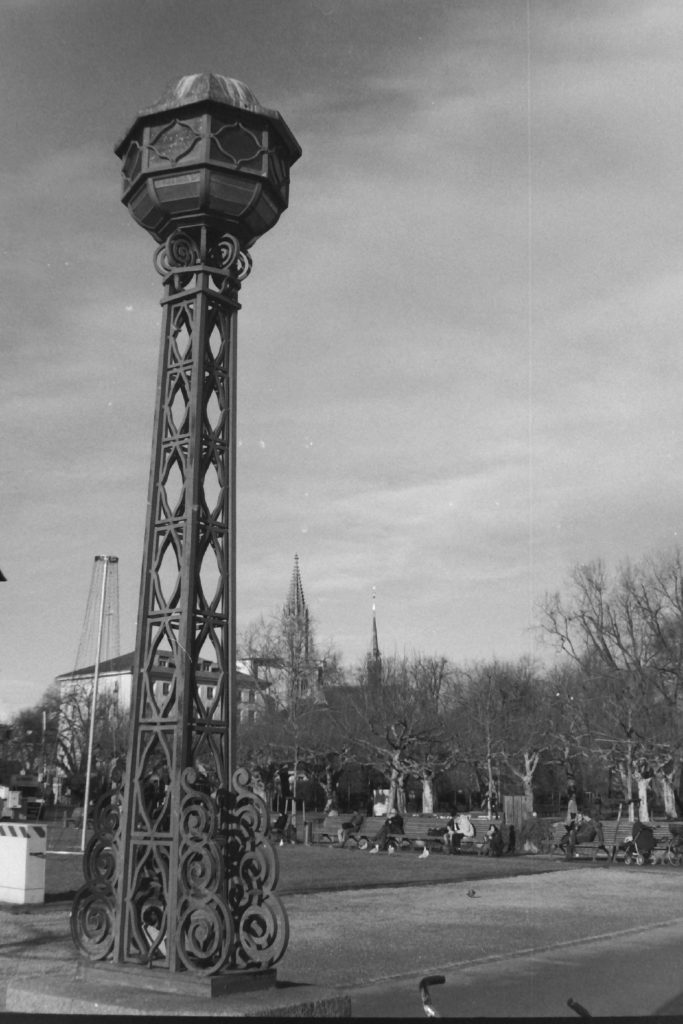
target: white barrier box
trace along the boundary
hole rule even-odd
[[[14,822],[0,822],[0,902],[16,904],[43,903],[45,898],[45,876],[47,837],[47,830],[45,826]]]

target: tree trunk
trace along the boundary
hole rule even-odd
[[[428,814],[432,814],[434,810],[434,792],[433,777],[430,773],[422,776],[422,813]]]
[[[629,821],[634,821],[634,807],[632,798],[633,794],[633,780],[631,770],[630,759],[624,762],[620,761],[617,765],[617,772],[619,776],[625,801],[628,807]]]
[[[325,795],[324,813],[327,814],[335,805],[335,792],[336,788],[334,776],[334,772],[332,764],[328,763],[325,766],[325,780],[323,784]]]
[[[487,812],[489,821],[493,819],[497,797],[493,772],[492,758],[488,755],[487,760],[487,798],[486,796]]]
[[[297,793],[298,771],[299,748],[297,743],[294,747],[294,770],[292,786],[292,806],[291,823],[294,833],[296,833],[297,812],[296,807]]]
[[[406,811],[405,775],[403,771],[401,771],[398,778],[397,799],[397,809],[401,815],[405,815]]]
[[[628,725],[626,732],[627,738],[627,749],[626,766],[628,790],[629,810],[629,821],[633,822],[635,818],[634,811],[634,806],[632,798],[633,792],[633,783],[634,779],[633,772],[632,711],[632,709],[629,705],[628,712],[628,717],[627,721]]]
[[[486,805],[486,794],[487,784],[478,762],[472,762],[472,766],[478,788],[479,802],[479,807],[481,811]]]
[[[530,754],[526,752],[524,753],[525,768],[522,781],[524,794],[526,801],[528,812],[533,814],[533,803],[534,799],[533,790],[533,782],[534,776],[540,757],[539,753]]]
[[[677,811],[675,797],[675,791],[673,781],[674,771],[667,772],[662,768],[657,770],[656,775],[661,790],[666,819],[673,819],[677,818]]]
[[[507,756],[503,755],[506,764],[509,769],[520,781],[522,785],[525,802],[530,815],[533,811],[533,782],[534,776],[540,757],[538,752],[531,754],[525,751],[523,755],[524,763],[524,768],[520,771],[512,764]]]
[[[638,818],[640,822],[647,823],[650,821],[648,802],[648,790],[650,778],[643,775],[641,771],[637,767],[633,769],[633,776],[636,782],[639,802],[638,807]]]
[[[389,789],[387,801],[387,815],[394,809],[398,810],[400,814],[405,814],[405,796],[403,784],[403,771],[397,756],[392,756],[390,764],[390,776]]]

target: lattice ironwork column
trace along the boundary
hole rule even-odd
[[[85,884],[74,901],[71,932],[78,947],[91,960],[138,965],[215,978],[228,973],[269,968],[281,958],[289,939],[286,913],[275,893],[278,858],[268,839],[269,817],[265,803],[250,790],[248,773],[235,765],[235,441],[237,312],[239,287],[251,268],[248,246],[277,220],[288,201],[288,170],[301,151],[278,113],[264,109],[242,84],[210,74],[181,79],[156,106],[142,113],[117,150],[124,160],[124,200],[135,217],[160,242],[154,263],[164,282],[162,335],[135,662],[130,736],[125,775],[118,777],[95,811],[94,833],[84,857]]]

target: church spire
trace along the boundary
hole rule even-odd
[[[380,686],[382,671],[382,665],[381,654],[378,643],[376,612],[376,593],[373,586],[372,597],[372,634],[371,651],[368,655],[367,660],[367,674],[368,686],[371,691],[376,689]]]
[[[298,622],[303,632],[304,658],[307,662],[309,655],[309,614],[305,599],[301,578],[298,553],[294,555],[294,563],[287,600],[284,609],[286,615]]]
[[[288,613],[292,615],[307,615],[307,610],[300,573],[298,553],[294,555],[294,565],[291,578],[286,607]]]

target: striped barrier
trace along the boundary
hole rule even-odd
[[[33,826],[25,824],[16,824],[0,823],[0,838],[4,836],[19,838],[47,838],[47,830],[41,826]]]

